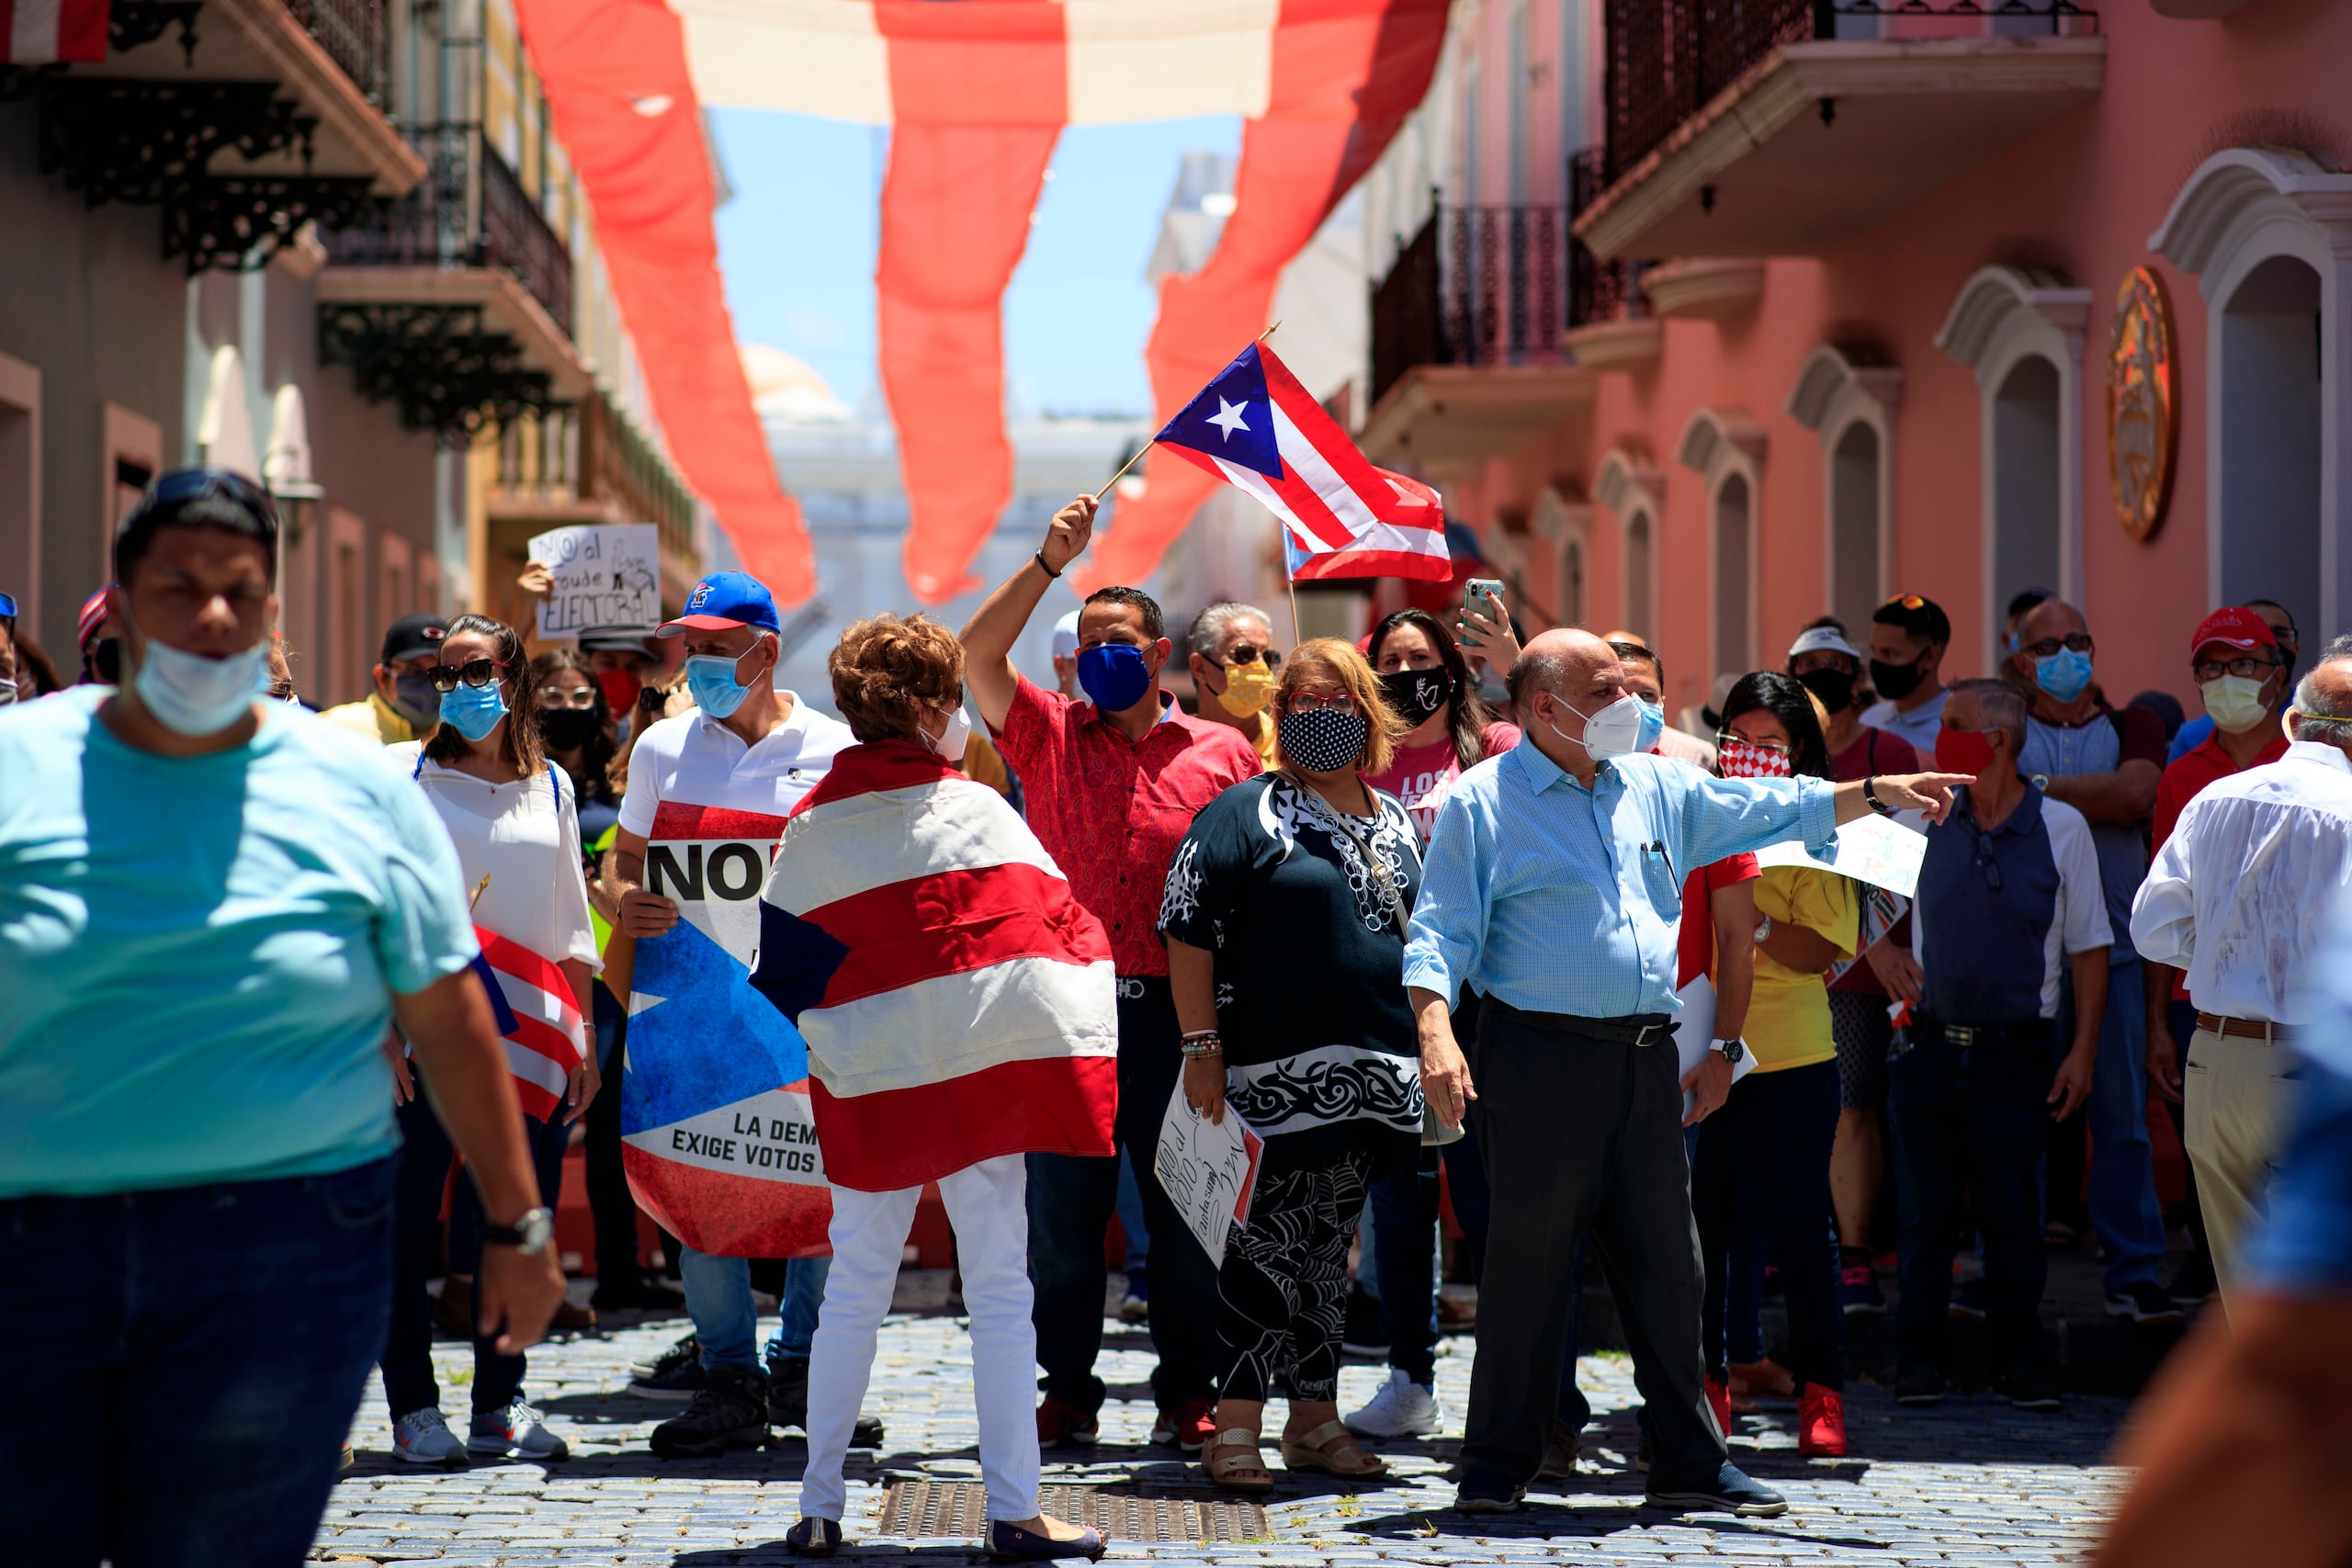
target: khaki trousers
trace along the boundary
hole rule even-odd
[[[2294,1090],[2291,1048],[2278,1042],[2221,1035],[2199,1027],[2193,1035],[2184,1073],[2184,1147],[2192,1165],[2216,1273],[2226,1300],[2239,1280],[2245,1248],[2265,1210],[2265,1197],[2285,1134]]]

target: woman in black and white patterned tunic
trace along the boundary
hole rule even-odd
[[[1281,767],[1227,790],[1199,814],[1170,864],[1160,920],[1185,1047],[1185,1094],[1206,1115],[1235,1111],[1267,1142],[1248,1224],[1230,1234],[1220,1274],[1219,1329],[1227,1350],[1216,1437],[1203,1455],[1209,1478],[1228,1490],[1265,1492],[1273,1481],[1258,1456],[1264,1401],[1278,1392],[1290,1398],[1282,1451],[1287,1467],[1353,1478],[1383,1472],[1337,1420],[1336,1392],[1349,1244],[1374,1168],[1418,1156],[1423,1113],[1417,1038],[1402,982],[1403,929],[1421,876],[1416,834],[1403,805],[1362,782],[1386,765],[1401,728],[1363,657],[1350,643],[1318,638],[1303,644],[1285,663],[1274,700]]]

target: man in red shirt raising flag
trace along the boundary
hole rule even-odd
[[[1157,919],[1169,863],[1196,812],[1227,787],[1261,772],[1260,756],[1238,729],[1189,716],[1159,685],[1171,649],[1159,604],[1134,587],[1103,587],[1086,597],[1078,625],[1080,702],[1036,687],[1015,671],[1009,652],[1046,592],[1089,544],[1098,501],[1081,495],[1057,514],[1039,550],[985,602],[962,632],[967,689],[1026,793],[1028,823],[1067,879],[1079,902],[1104,924],[1117,976],[1119,1143],[1146,1172],[1181,1071],[1180,1035]],[[1095,1442],[1104,1386],[1093,1372],[1104,1321],[1104,1235],[1118,1196],[1118,1157],[1030,1154],[1027,1194],[1038,1362],[1046,1373],[1038,1432],[1044,1445]],[[1149,1232],[1169,1240],[1150,1252],[1149,1324],[1160,1361],[1153,1381],[1159,1411],[1152,1439],[1196,1455],[1212,1431],[1217,1344],[1216,1271],[1158,1181],[1139,1181]]]

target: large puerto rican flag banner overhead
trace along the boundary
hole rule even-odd
[[[673,458],[755,572],[789,605],[814,593],[814,558],[798,508],[779,486],[735,349],[711,216],[717,196],[700,110],[717,107],[802,113],[891,127],[876,271],[877,370],[897,431],[910,513],[902,565],[916,598],[937,604],[977,585],[970,569],[1012,498],[1012,452],[1005,432],[1001,298],[1021,258],[1057,141],[1065,127],[1233,114],[1244,121],[1232,212],[1207,266],[1160,280],[1159,314],[1145,355],[1156,408],[1165,418],[1216,368],[1215,355],[1264,324],[1282,272],[1376,159],[1426,93],[1446,33],[1447,0],[519,0],[515,9],[562,143],[587,191],[600,252]],[[1144,496],[1126,502],[1070,586],[1144,581],[1215,484],[1207,475],[1154,456]]]
[[[677,903],[682,917],[669,933],[636,942],[622,1098],[623,1161],[632,1191],[641,1207],[688,1246],[717,1256],[786,1258],[825,1255],[831,1204],[809,1106],[806,1045],[797,1031],[748,984],[759,930],[759,896],[786,819],[775,815],[664,802],[657,810],[646,859],[646,886]]]
[[[864,1191],[911,1189],[992,1157],[1023,1152],[1111,1156],[1117,1100],[1115,976],[1106,934],[1023,821],[995,792],[910,744],[886,741],[840,752],[823,782],[794,808],[763,895],[754,986],[806,1035],[823,1165],[834,1184]]]
[[[1250,344],[1155,436],[1159,445],[1261,501],[1281,520],[1294,578],[1388,576],[1442,579],[1450,575],[1442,503],[1429,485],[1374,466],[1262,340]]]

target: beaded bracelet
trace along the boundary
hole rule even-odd
[[[1217,1031],[1207,1030],[1186,1032],[1180,1038],[1180,1052],[1185,1058],[1203,1058],[1222,1055],[1221,1036]]]

